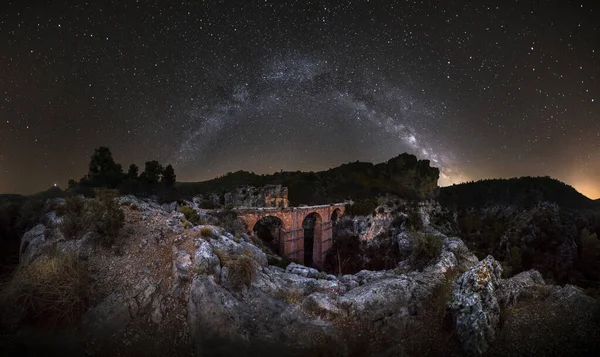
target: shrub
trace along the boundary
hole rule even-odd
[[[30,264],[19,268],[5,287],[0,297],[1,304],[6,310],[4,316],[14,323],[43,327],[66,327],[73,326],[87,309],[90,299],[90,280],[86,269],[75,259],[71,256],[57,250],[48,256],[42,256]]]
[[[213,229],[209,227],[204,227],[200,229],[200,235],[203,237],[207,238],[211,238],[215,236],[215,233]]]
[[[118,236],[121,229],[124,225],[124,214],[115,201],[116,194],[116,190],[98,189],[96,191],[97,200],[92,201],[90,212],[96,232],[100,235],[102,243],[106,246],[109,246],[113,244]]]
[[[418,211],[414,208],[409,211],[406,221],[409,229],[416,231],[422,230],[423,226],[423,222],[421,216]]]
[[[198,214],[192,207],[188,206],[181,206],[179,210],[180,213],[184,214],[185,218],[191,223],[194,225],[198,225],[200,220],[200,218]]]
[[[66,239],[72,239],[77,238],[77,235],[85,229],[89,224],[86,219],[85,210],[85,200],[77,196],[67,197],[65,205],[63,205],[61,210],[63,214],[60,228]]]
[[[345,207],[345,212],[349,215],[366,216],[373,213],[378,205],[378,199],[373,197],[371,198],[356,200],[353,205],[347,204]]]
[[[250,256],[243,254],[234,259],[229,261],[227,265],[229,268],[229,279],[233,286],[239,288],[245,286],[249,287],[251,283],[254,278],[256,271],[255,263]]]
[[[417,269],[421,270],[436,259],[438,258],[441,253],[442,246],[443,242],[440,236],[428,234],[416,233],[415,236],[415,248],[413,254],[413,263]]]
[[[231,210],[223,210],[225,211],[216,212],[214,215],[218,218],[219,224],[224,230],[233,234],[241,234],[246,232],[247,228],[245,224],[242,220],[238,218],[237,214]]]

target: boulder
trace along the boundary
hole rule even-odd
[[[47,241],[47,228],[43,224],[39,224],[25,233],[21,239],[19,260],[22,265],[26,265],[32,262],[52,247],[51,243]]]
[[[98,305],[88,310],[82,317],[82,326],[84,331],[95,339],[106,340],[115,333],[123,329],[128,325],[132,318],[132,314],[130,311],[130,305],[124,297],[117,293],[113,293],[106,298]]]
[[[502,271],[501,265],[492,256],[488,256],[474,267],[465,273],[455,282],[448,306],[452,312],[458,336],[466,353],[473,355],[481,355],[486,352],[494,338],[500,315],[500,308],[495,293],[500,284]]]
[[[498,301],[501,306],[509,306],[517,304],[519,301],[533,298],[538,295],[539,289],[535,289],[546,285],[540,273],[536,270],[532,269],[518,274],[508,279],[501,281],[500,286],[497,290],[496,294]]]

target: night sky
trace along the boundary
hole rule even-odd
[[[483,178],[548,175],[567,182],[589,197],[600,198],[600,1],[270,1],[92,1],[88,6],[82,1],[1,1],[0,7],[0,192],[32,193],[57,183],[64,188],[69,178],[79,179],[86,173],[90,155],[97,146],[108,146],[123,167],[155,159],[174,166],[179,181],[199,181],[241,169],[263,173],[285,170],[321,170],[351,161],[381,162],[407,151],[441,169],[440,186]]]

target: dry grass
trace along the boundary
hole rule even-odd
[[[211,238],[215,236],[215,233],[213,229],[209,227],[204,227],[200,229],[200,235],[205,238]]]
[[[276,296],[277,298],[282,299],[285,303],[290,305],[294,305],[299,303],[303,297],[302,293],[300,291],[293,289],[283,289],[277,291]]]
[[[240,288],[244,286],[249,287],[252,282],[256,273],[256,265],[252,258],[247,255],[243,254],[235,259],[229,261],[228,265],[229,269],[229,280],[235,287]]]
[[[216,248],[213,248],[214,253],[216,254],[220,261],[220,265],[223,266],[227,266],[230,260],[231,260],[230,255],[226,252]]]
[[[52,328],[59,327],[72,327],[77,322],[88,306],[90,294],[90,286],[87,272],[78,261],[69,255],[56,251],[50,255],[41,257],[32,263],[17,270],[10,281],[5,286],[0,296],[0,301],[5,309],[5,323],[22,324]]]

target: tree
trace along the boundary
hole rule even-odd
[[[132,163],[129,167],[127,175],[128,178],[133,179],[137,179],[138,177],[139,169],[137,165],[133,164]]]
[[[172,165],[167,165],[164,170],[163,169],[161,183],[168,187],[173,187],[176,181],[176,176],[173,168]]]
[[[141,180],[148,184],[155,184],[159,183],[162,175],[163,169],[159,162],[155,160],[151,161],[145,162],[145,168],[144,172],[140,176]]]
[[[123,177],[122,166],[114,161],[110,149],[106,147],[98,147],[95,151],[91,158],[89,165],[89,169],[87,177],[90,185],[97,187],[105,187],[114,188],[119,184]]]

